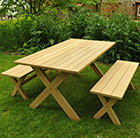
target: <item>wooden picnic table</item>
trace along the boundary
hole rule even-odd
[[[115,42],[100,41],[92,40],[72,39],[70,39],[40,51],[33,54],[17,60],[14,63],[26,65],[31,66],[40,79],[44,84],[46,87],[37,97],[29,106],[33,108],[37,108],[51,93],[56,100],[65,112],[69,117],[70,118],[74,120],[80,120],[80,118],[73,109],[60,92],[57,87],[65,80],[69,77],[74,74],[78,74],[84,70],[84,69],[90,65],[97,75],[101,78],[103,74],[94,61],[97,59],[107,51],[114,45],[115,45]],[[44,69],[49,69],[57,71],[61,72],[52,80],[49,78]]]

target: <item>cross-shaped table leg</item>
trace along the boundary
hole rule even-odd
[[[11,94],[11,96],[15,96],[17,93],[18,90],[19,92],[23,98],[24,99],[28,99],[28,97],[24,91],[21,86],[24,81],[24,79],[27,77],[25,76],[22,77],[18,79],[20,80],[15,79],[17,78],[11,77],[11,78],[13,82],[15,85],[15,86]]]
[[[57,77],[52,81],[51,81],[47,75],[44,70],[37,68],[32,67],[38,76],[44,84],[46,87],[39,95],[29,106],[33,108],[37,108],[51,93],[52,95],[56,100],[65,112],[69,117],[70,118],[74,120],[80,120],[79,116],[76,113],[66,100],[57,88],[62,82],[72,75],[73,74],[68,73],[64,73],[64,72],[59,73]]]
[[[115,99],[113,99],[111,98],[107,103],[107,100],[105,99],[106,98],[100,95],[98,95],[99,98],[103,105],[103,106],[94,116],[95,119],[99,119],[107,112],[111,119],[114,124],[119,125],[121,124],[117,116],[112,108],[112,106],[119,100]]]
[[[130,81],[129,88],[131,90],[135,90],[135,88],[131,82]]]
[[[91,66],[91,67],[98,76],[100,79],[103,75],[103,73],[102,72],[95,63],[94,61],[90,66]]]

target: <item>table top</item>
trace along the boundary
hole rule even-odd
[[[80,73],[82,71],[88,66],[92,63],[108,50],[114,45],[116,44],[115,42],[101,41],[92,40],[74,39],[70,39],[65,41],[50,47],[35,53],[20,59],[16,60],[14,63],[32,66],[33,67],[49,69],[51,69],[66,72],[76,74]]]

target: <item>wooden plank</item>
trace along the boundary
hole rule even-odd
[[[25,74],[31,71],[33,71],[31,67],[22,65],[18,65],[14,67],[6,71],[5,70],[5,74],[12,74],[10,75],[14,74],[13,75],[20,73],[22,70],[23,72],[24,70]],[[4,73],[3,72],[3,74],[4,74]]]
[[[21,78],[23,76],[28,74],[32,72],[33,70],[30,66],[22,65],[18,65],[6,71],[1,73],[3,75],[4,75],[17,78]]]
[[[44,65],[40,66],[42,65],[39,66],[42,67],[44,66],[47,67],[51,69],[63,71],[67,72],[71,72],[70,71],[66,69],[67,70],[63,70],[63,68],[61,67],[55,67],[60,64],[60,66],[62,66],[63,62],[62,64],[61,62],[66,59],[66,60],[70,60],[68,59],[75,61],[76,61],[76,60],[75,56],[72,55],[75,54],[77,56],[81,56],[79,57],[83,56],[80,54],[79,55],[77,51],[79,50],[73,50],[73,53],[70,49],[70,51],[68,51],[72,53],[70,55],[63,53],[65,54],[64,58],[62,54],[62,57],[60,54],[59,57],[56,58],[56,62],[54,59],[54,62],[50,61],[52,62],[49,61],[42,64]],[[90,50],[87,48],[84,47],[84,50],[82,51],[86,52],[86,49]],[[78,46],[77,48],[80,50],[81,50],[81,47]],[[80,45],[83,47],[83,44]],[[85,47],[85,43],[84,41],[84,45]],[[47,64],[49,63],[52,65]],[[90,45],[87,46],[90,47]],[[68,64],[70,63],[68,62],[67,62]],[[72,72],[73,74],[73,71]]]
[[[52,53],[50,52],[55,51],[60,48],[60,50],[62,46],[63,48],[63,45],[68,44],[74,41],[76,41],[76,39],[74,40],[75,39],[70,40],[72,39],[65,41],[63,42],[50,47],[43,50],[42,50],[30,55],[20,59],[16,60],[15,63],[19,63],[20,62],[21,63],[27,61],[35,60],[36,58],[40,58],[42,56],[47,54],[48,53]]]
[[[65,62],[56,67],[57,69],[61,69],[63,71],[76,72],[77,73],[79,72],[71,69],[72,68],[77,65],[79,64],[79,59],[84,61],[86,58],[85,54],[86,55],[87,55],[92,51],[96,52],[95,51],[95,50],[98,46],[99,48],[100,43],[99,45],[99,42],[97,46],[95,42],[93,44],[92,42],[89,46],[91,47],[86,49],[85,49],[80,53],[75,53],[75,56],[74,56]]]
[[[45,62],[45,65],[47,61],[47,63],[47,67],[49,63],[48,62],[53,62],[54,59],[56,59],[60,58],[61,55],[63,55],[68,52],[72,50],[70,49],[73,49],[80,46],[82,43],[81,41],[76,41],[76,42],[65,45],[64,45],[60,48],[56,50],[52,50],[54,51],[48,53],[48,52],[44,55],[39,58],[37,58],[33,61],[31,61],[31,63],[36,65],[37,66],[38,66],[43,64],[43,66]]]
[[[139,64],[140,63],[136,63],[132,62],[131,64],[130,62],[130,65],[125,73],[122,77],[118,84],[117,85],[115,89],[111,95],[112,98],[120,99],[120,101],[123,97],[126,91],[126,89],[127,89],[134,74]]]
[[[116,61],[114,64],[105,74],[96,84],[90,91],[92,93],[96,94],[100,94],[103,89],[108,83],[116,71],[119,69],[123,62],[119,61]]]
[[[125,73],[127,69],[130,65],[130,63],[128,62],[123,62],[123,63],[117,71],[117,73],[116,71],[113,77],[112,77],[104,88],[101,92],[101,94],[111,97],[108,95],[110,95],[114,92],[113,91],[121,79],[122,77]]]
[[[29,56],[23,58],[16,61],[14,62],[17,63],[24,64],[36,67],[50,69],[67,72],[72,73],[76,73],[76,74],[83,70],[83,69],[89,65],[110,48],[116,43],[114,42],[107,42],[101,41],[87,40],[75,39],[71,39],[46,49],[38,52]],[[99,48],[103,50],[99,50],[93,57],[94,51],[95,48],[99,49]],[[81,49],[81,47],[89,47],[87,46],[91,45],[91,52],[90,50],[89,52],[90,48],[84,48],[83,52]],[[104,44],[106,44],[101,46],[102,42]],[[80,53],[77,51],[81,51]],[[97,44],[97,45],[95,44],[96,42]],[[98,46],[98,47],[95,46],[99,45]],[[93,47],[92,45],[93,43]],[[88,55],[89,54],[91,55]]]
[[[1,73],[3,75],[10,75],[11,74],[16,72],[14,71],[16,71],[21,68],[22,68],[23,65],[18,65],[16,66],[11,68]]]
[[[103,94],[101,95],[105,96],[121,100],[123,97],[125,92],[128,87],[133,76],[139,64],[140,63],[126,61],[122,61],[118,60],[106,73],[96,84],[90,91],[91,93],[98,94]]]
[[[83,57],[85,54],[94,49],[94,47],[92,47],[91,43],[87,43],[87,46],[83,46],[86,44],[84,43],[81,48],[77,47],[76,51],[75,48],[72,53],[69,55],[67,54],[65,58],[62,59],[60,56],[60,61],[59,59],[58,64],[54,64],[56,63],[49,65],[52,67],[56,69],[62,69],[63,71],[63,68],[67,67],[66,71],[68,69],[70,68],[66,66],[71,65],[72,67],[74,63],[75,65],[75,63],[78,59]],[[62,63],[60,62],[63,61]]]
[[[23,64],[26,62],[26,64],[36,64],[36,66],[46,61],[47,61],[60,54],[60,52],[64,52],[74,47],[78,44],[82,43],[82,41],[75,39],[77,40],[73,39],[71,41],[69,40],[63,42],[55,45],[55,46],[50,47],[38,52],[23,58],[15,61],[14,63],[19,63],[19,62]]]
[[[30,68],[25,68],[21,69],[21,68],[17,71],[14,72],[15,77],[18,77],[16,78],[20,77],[19,78],[23,76],[26,75],[27,75],[33,71],[31,67],[27,66]]]
[[[70,68],[70,70],[75,71],[77,71],[79,73],[83,71],[83,70],[97,59],[108,50],[114,45],[112,43],[108,43],[106,42],[105,44],[98,46],[101,48],[97,51],[90,51],[90,53],[89,53],[84,57],[78,61],[77,62],[74,67]]]
[[[55,68],[57,68],[58,65],[60,69],[61,68],[63,67],[63,63],[67,62],[71,59],[74,59],[75,61],[74,57],[75,59],[77,55],[79,55],[84,51],[90,48],[90,42],[88,41],[83,42],[85,43],[81,43],[71,49],[70,49],[64,53],[60,54],[58,55],[60,56],[57,56],[50,60],[44,63],[44,65]]]
[[[92,52],[91,54],[91,51],[95,51],[94,52],[98,49],[99,49],[99,48],[103,42],[97,43],[98,42],[94,42],[90,44],[90,47],[84,50],[79,54],[78,54],[72,58],[67,61],[63,66],[61,64],[60,67],[61,67],[65,70],[68,70],[66,69],[70,70],[74,67],[77,66],[82,60],[82,62],[92,54],[94,53]],[[59,67],[60,66],[56,67],[59,68]]]

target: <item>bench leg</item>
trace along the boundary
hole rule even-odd
[[[99,98],[103,105],[103,106],[94,116],[95,119],[99,119],[107,112],[109,116],[114,124],[119,125],[121,124],[117,116],[112,108],[112,106],[119,100],[114,99],[110,99],[107,103],[107,100],[105,99],[106,98],[100,95],[98,95]]]
[[[100,79],[103,75],[103,73],[102,72],[95,63],[93,63],[90,65],[91,67],[98,76]]]
[[[15,86],[11,94],[11,96],[15,96],[17,93],[18,90],[19,92],[23,98],[24,99],[29,99],[25,92],[24,91],[21,86],[26,76],[23,76],[21,79],[20,77],[18,81],[16,78],[12,77],[11,78]]]

